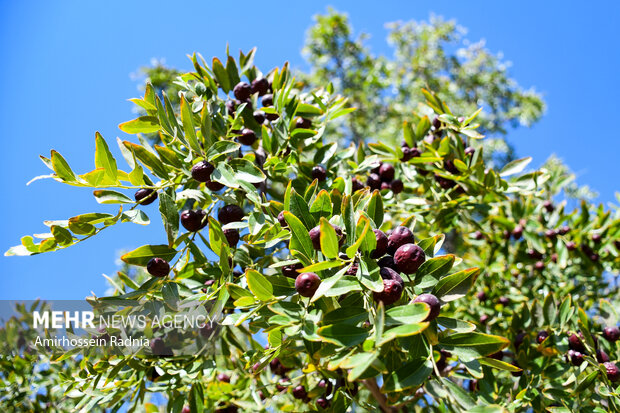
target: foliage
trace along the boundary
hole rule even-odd
[[[56,150],[42,160],[53,172],[47,176],[67,185],[93,188],[96,202],[119,204],[118,214],[86,213],[64,220],[45,222],[50,232],[25,238],[6,255],[31,255],[70,247],[122,222],[146,224],[155,216],[163,218],[166,243],[142,246],[122,256],[125,266],[111,281],[115,289],[109,297],[89,297],[93,307],[109,301],[128,305],[143,298],[174,308],[182,300],[201,302],[222,326],[206,339],[217,348],[214,357],[177,352],[182,341],[204,341],[206,337],[172,337],[167,330],[149,329],[141,333],[151,341],[160,336],[174,349],[174,357],[154,357],[96,354],[86,350],[49,356],[21,348],[15,340],[20,328],[31,335],[24,316],[0,330],[6,348],[1,357],[3,388],[23,391],[1,393],[0,406],[55,410],[103,408],[158,411],[148,396],[161,393],[167,398],[166,411],[313,411],[515,411],[619,411],[618,385],[610,380],[595,351],[603,349],[613,362],[620,358],[619,344],[601,338],[602,327],[617,325],[618,287],[612,278],[620,269],[620,211],[582,202],[572,209],[561,195],[571,187],[572,176],[558,164],[528,171],[529,158],[517,159],[497,169],[483,153],[478,116],[488,130],[501,130],[495,119],[537,118],[519,104],[501,102],[485,116],[459,92],[442,99],[447,83],[436,83],[439,93],[424,89],[371,104],[400,113],[389,120],[392,139],[368,143],[335,141],[329,134],[345,118],[364,137],[374,134],[364,101],[352,96],[359,109],[352,112],[345,85],[315,80],[322,86],[312,88],[294,78],[287,64],[264,73],[253,65],[254,51],[207,62],[199,54],[191,57],[195,71],[178,75],[178,106],[149,84],[143,98],[133,100],[144,112],[119,127],[138,139],[117,142],[128,168],[122,169],[101,134],[95,136],[95,170],[79,175]],[[380,238],[374,230],[388,232],[402,225],[415,233],[415,243],[424,253],[417,267],[387,279]],[[234,87],[241,81],[251,82],[267,77],[274,105],[254,92],[247,99]],[[397,26],[395,42],[420,29],[426,35],[440,27],[448,40],[456,30],[449,24],[435,22],[437,28]],[[143,270],[153,257],[166,259],[172,269],[168,277],[150,276]],[[581,332],[582,362],[565,361],[571,334]],[[158,212],[143,198],[134,201],[128,190],[157,190]],[[299,273],[315,272],[321,281],[316,290],[301,286]],[[48,388],[48,398],[41,400],[26,395],[24,379],[35,389]],[[201,209],[207,214],[192,224],[184,218],[184,211]],[[336,21],[348,40],[347,23],[334,13],[319,24]],[[201,179],[194,168],[212,164],[208,179]],[[424,293],[439,298],[440,314],[430,301],[419,301]],[[36,366],[49,365],[55,379],[36,373]],[[339,38],[337,33],[316,31],[310,37]],[[490,76],[502,88],[515,86],[505,79]],[[157,133],[159,143],[153,145],[142,135]],[[346,65],[342,73],[349,75],[367,79]],[[487,56],[478,68],[498,65]],[[239,231],[240,242],[230,241],[230,231]],[[466,87],[462,77],[444,81]],[[530,96],[512,88],[516,100]],[[364,52],[353,40],[354,56]],[[378,172],[386,185],[372,181]],[[253,133],[256,141],[241,145]],[[231,106],[233,93],[240,102]],[[399,248],[394,256],[400,266]]]

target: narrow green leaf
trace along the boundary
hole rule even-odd
[[[107,144],[102,136],[99,132],[96,132],[96,141],[95,164],[95,168],[103,168],[110,179],[116,182],[117,178],[117,164],[115,159],[111,153]]]
[[[249,288],[252,292],[259,300],[264,301],[269,301],[274,298],[273,293],[273,287],[271,283],[261,274],[258,271],[250,269],[246,271],[246,277]]]
[[[295,249],[300,251],[307,257],[313,257],[314,249],[307,229],[299,219],[289,211],[284,211],[284,216],[291,230],[290,249]]]
[[[320,238],[321,250],[326,257],[333,259],[338,257],[339,248],[338,243],[338,237],[332,225],[325,218],[321,218],[320,223]]]
[[[159,120],[156,116],[142,116],[137,118],[130,121],[119,124],[119,128],[124,132],[129,134],[146,133],[153,133],[159,131],[160,127]]]
[[[170,262],[178,252],[167,245],[145,245],[136,249],[121,256],[121,260],[130,265],[145,266],[151,258],[158,257]]]
[[[101,204],[122,204],[135,203],[135,201],[123,194],[115,191],[109,190],[96,190],[92,192],[96,198],[97,202]]]

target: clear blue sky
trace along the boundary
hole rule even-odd
[[[357,1],[305,2],[277,1],[248,2],[76,1],[0,1],[0,138],[2,143],[0,171],[5,186],[2,191],[0,245],[2,251],[18,243],[22,235],[47,231],[42,220],[66,218],[81,213],[114,209],[96,203],[89,190],[68,187],[53,181],[40,181],[26,187],[25,183],[34,176],[49,172],[37,158],[54,148],[66,157],[74,169],[82,173],[93,169],[94,134],[98,129],[111,144],[121,134],[116,125],[132,118],[132,104],[125,99],[138,96],[137,84],[129,75],[156,56],[179,68],[191,69],[185,55],[197,50],[207,58],[224,55],[226,42],[235,51],[258,46],[257,64],[264,69],[289,61],[296,67],[305,67],[300,52],[306,31],[314,14],[325,11],[328,5],[348,12],[356,29],[371,33],[370,45],[375,53],[388,53],[384,23],[395,20],[428,19],[430,12],[454,19],[469,29],[468,37],[475,41],[484,37],[491,51],[501,51],[513,64],[512,75],[523,86],[534,86],[545,95],[549,110],[541,122],[530,129],[520,129],[508,135],[521,156],[532,155],[537,165],[554,152],[579,173],[579,183],[590,185],[601,194],[599,202],[612,202],[618,183],[619,129],[615,126],[619,110],[620,34],[620,4],[612,1],[593,3],[525,1],[516,2],[406,1],[361,2]],[[0,299],[81,299],[93,291],[99,295],[107,288],[101,273],[113,274],[118,251],[166,240],[159,224],[143,227],[123,223],[80,245],[60,252],[29,257],[0,257]],[[145,209],[154,220],[159,218],[155,203]]]

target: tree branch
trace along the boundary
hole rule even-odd
[[[379,404],[382,412],[387,413],[392,413],[397,411],[387,404],[387,399],[385,395],[381,392],[375,380],[371,378],[372,379],[368,379],[361,381],[369,390],[373,396]]]

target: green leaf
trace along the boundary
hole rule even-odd
[[[324,217],[328,219],[331,217],[333,209],[331,199],[328,192],[323,189],[318,194],[316,198],[312,204],[309,210],[310,213],[315,214],[317,218]]]
[[[428,327],[429,323],[427,322],[421,322],[413,324],[399,325],[384,332],[380,340],[376,345],[381,346],[394,339],[399,337],[403,337],[410,336],[421,333]]]
[[[310,213],[306,200],[294,190],[291,190],[290,197],[289,206],[288,210],[303,222],[303,224],[308,231],[314,227],[316,222],[314,218]]]
[[[375,260],[364,258],[359,262],[360,275],[359,279],[364,286],[370,290],[375,292],[379,292],[383,291],[383,281],[380,275],[380,269]]]
[[[353,258],[355,256],[361,245],[365,241],[367,233],[370,229],[370,221],[364,217],[360,217],[360,222],[362,219],[365,225],[362,231],[359,235],[356,241],[350,246],[346,249],[346,253],[349,258]]]
[[[443,276],[448,273],[454,264],[455,259],[455,255],[446,255],[432,258],[424,262],[416,272],[415,275],[416,280],[420,280],[425,277],[430,277],[434,278],[438,280]]]
[[[359,323],[368,319],[368,311],[362,307],[342,307],[325,314],[321,322],[326,325],[344,323],[355,325]]]
[[[431,359],[421,359],[423,358],[406,363],[387,376],[381,390],[384,392],[399,392],[411,388],[419,386],[424,383],[433,370]]]
[[[298,116],[307,117],[319,116],[323,113],[320,108],[318,108],[312,105],[305,103],[300,103],[297,107],[295,114]]]
[[[264,301],[269,301],[274,298],[273,293],[273,287],[271,283],[261,274],[258,271],[250,269],[246,271],[246,277],[249,288],[252,292],[259,300]]]
[[[303,268],[303,269],[299,270],[300,274],[302,272],[319,272],[328,269],[342,266],[344,262],[336,260],[334,261],[322,261]]]
[[[233,57],[232,56],[228,56],[226,66],[226,70],[232,87],[241,81],[240,80],[240,79],[238,71],[237,66]]]
[[[161,178],[166,179],[168,178],[168,170],[156,155],[148,150],[144,147],[133,143],[128,141],[122,141],[123,145],[131,152],[133,152],[138,159],[158,176]]]
[[[320,223],[320,238],[321,250],[326,257],[333,259],[338,257],[339,246],[338,245],[338,237],[332,225],[325,218],[321,218]]]
[[[492,358],[485,357],[478,360],[481,364],[489,366],[498,369],[513,372],[518,372],[523,370],[511,364],[503,361]]]
[[[235,172],[235,177],[238,181],[242,181],[252,183],[258,183],[264,181],[266,178],[264,174],[255,164],[251,162],[246,159],[233,159],[230,163],[231,167]]]
[[[135,209],[126,211],[121,214],[121,222],[131,222],[140,225],[148,225],[150,222],[148,215],[143,211],[139,209]]]
[[[378,357],[378,353],[373,352],[363,353],[359,353],[346,360],[341,367],[347,369],[351,369],[348,374],[347,379],[352,382],[362,375],[371,365]]]
[[[372,219],[378,229],[380,227],[383,221],[384,212],[383,209],[383,203],[381,195],[379,191],[375,190],[372,195],[368,204],[367,210],[368,216]]]
[[[359,282],[356,277],[350,276],[346,276],[334,283],[334,284],[329,290],[324,293],[325,297],[330,297],[339,296],[357,291],[361,291],[362,289]],[[324,283],[322,281],[321,285]]]
[[[194,382],[189,393],[189,406],[191,412],[202,412],[204,409],[204,392],[202,384],[199,382]]]
[[[176,310],[178,306],[178,303],[180,299],[177,284],[173,282],[167,282],[162,288],[162,296],[165,302],[171,309]]]
[[[227,93],[232,89],[229,77],[227,72],[223,65],[219,59],[214,57],[212,62],[212,66],[215,77],[218,83],[225,93]]]
[[[54,225],[51,227],[51,231],[57,243],[62,246],[69,245],[73,243],[73,237],[70,231],[60,226]]]
[[[211,175],[211,179],[224,185],[231,188],[238,188],[239,184],[235,178],[234,172],[228,163],[224,162],[219,162]]]
[[[519,173],[524,170],[527,165],[532,161],[532,157],[525,157],[527,158],[518,159],[510,162],[504,166],[500,172],[500,177],[504,177]]]
[[[110,178],[112,180],[116,182],[117,178],[117,164],[115,159],[111,153],[107,144],[104,139],[99,132],[96,132],[96,140],[95,163],[95,168],[103,168],[105,172]]]
[[[96,198],[97,202],[101,204],[124,204],[135,203],[135,201],[123,194],[115,191],[109,190],[96,190],[92,192]]]
[[[58,177],[64,181],[69,182],[75,182],[77,178],[66,161],[57,151],[53,150],[51,152],[51,164],[54,171]]]
[[[467,411],[474,408],[476,403],[474,401],[464,389],[453,382],[447,378],[443,377],[441,381],[448,390],[455,400]]]
[[[193,114],[191,108],[184,95],[181,98],[180,110],[181,112],[181,118],[185,135],[191,149],[195,152],[200,154],[202,151],[196,135],[195,127],[193,123]]]
[[[319,328],[317,334],[326,341],[333,344],[344,347],[351,347],[361,343],[368,337],[368,332],[366,329],[346,324],[334,324]]]
[[[554,325],[557,317],[557,310],[554,298],[552,293],[548,293],[543,303],[543,313],[546,326],[547,325]]]
[[[413,303],[411,304],[398,306],[390,308],[386,312],[385,324],[388,326],[392,325],[407,324],[415,324],[424,321],[430,312],[430,307],[424,303]]]
[[[341,270],[334,275],[323,280],[322,281],[309,302],[314,302],[323,296],[327,294],[330,290],[345,274],[347,269],[346,268]]]
[[[241,145],[238,143],[231,141],[218,141],[213,144],[208,150],[205,156],[208,161],[210,162],[214,160],[219,157],[232,152],[238,151]]]
[[[433,294],[438,297],[441,301],[446,302],[452,301],[465,296],[473,284],[476,278],[480,272],[480,268],[470,268],[445,277],[440,280],[433,289]]]
[[[156,116],[142,116],[133,120],[123,123],[119,124],[119,128],[124,132],[129,134],[146,133],[153,133],[159,131],[160,127],[159,120]]]
[[[178,252],[167,245],[145,245],[136,249],[121,256],[121,260],[130,265],[145,266],[151,258],[159,257],[169,262]]]
[[[161,214],[169,245],[172,246],[178,235],[179,225],[179,214],[174,199],[166,192],[162,191],[159,196],[159,210]]]
[[[498,352],[509,345],[509,341],[503,337],[474,332],[468,333],[459,333],[441,337],[439,339],[439,344],[445,349],[455,354],[460,357],[465,361],[482,357]]]
[[[284,211],[284,217],[291,230],[290,249],[295,249],[300,251],[307,257],[312,257],[314,252],[313,245],[307,230],[299,219],[289,211]]]
[[[475,324],[462,320],[452,318],[444,317],[437,317],[436,321],[440,325],[457,333],[466,333],[474,331],[476,328]]]

